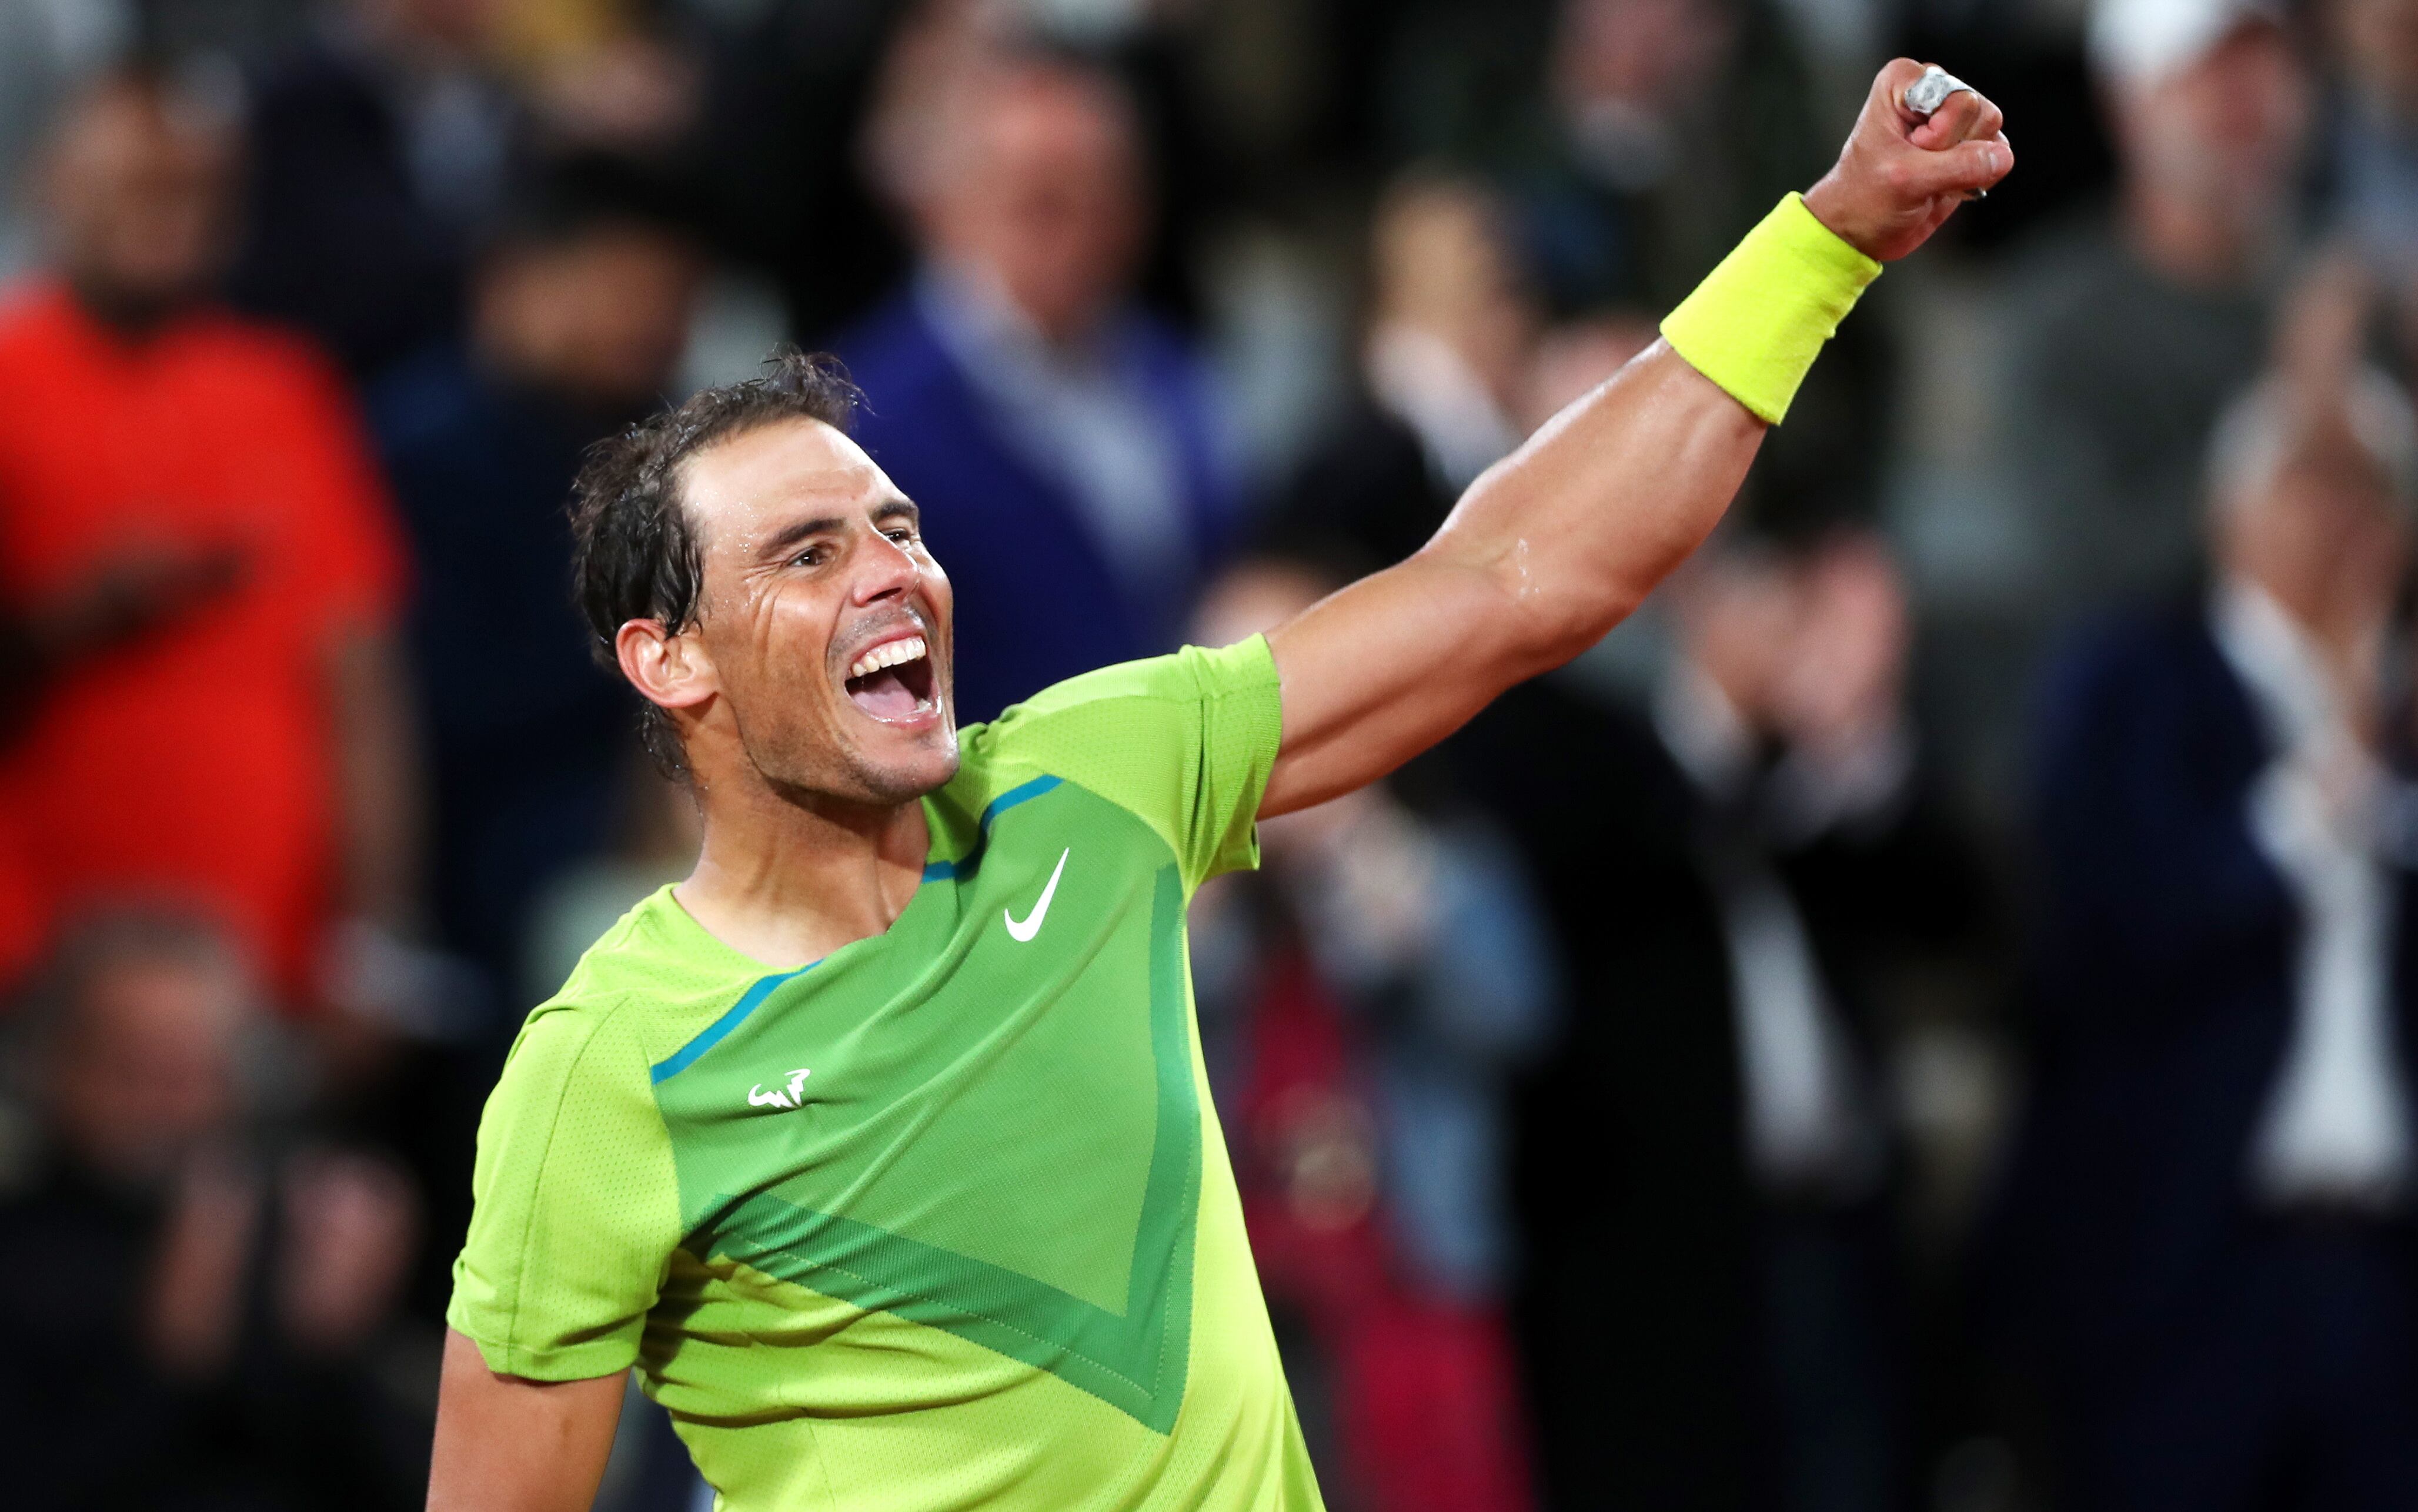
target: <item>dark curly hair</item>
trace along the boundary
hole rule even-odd
[[[685,461],[723,441],[777,421],[808,418],[846,431],[863,397],[836,359],[783,348],[767,360],[762,376],[705,390],[591,448],[574,485],[572,511],[575,596],[594,638],[591,649],[604,666],[618,671],[615,639],[621,625],[634,619],[656,619],[669,634],[684,630],[698,615],[703,572],[700,542],[680,496],[680,472]],[[650,702],[641,702],[640,734],[648,751],[668,775],[685,780],[688,766],[678,735],[664,710]]]

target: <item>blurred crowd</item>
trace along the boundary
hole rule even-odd
[[[1938,58],[2006,107],[2018,171],[1867,297],[1763,453],[1728,524],[1632,622],[1378,787],[1264,827],[1265,868],[1203,888],[1192,919],[1201,1042],[1299,1414],[1337,1512],[1905,1512],[2418,1507],[2418,627],[2407,584],[2418,458],[2418,0],[0,0],[0,1499],[11,1506],[276,1512],[418,1506],[477,1111],[519,1021],[617,914],[692,863],[695,813],[642,754],[630,693],[596,662],[568,596],[567,489],[590,443],[788,343],[839,353],[869,397],[856,434],[912,498],[956,588],[961,721],[1110,662],[1244,636],[1419,548],[1467,483],[1655,338],[1656,321],[1783,192],[1818,177],[1886,56]],[[629,1512],[708,1506],[661,1414],[633,1396],[600,1505]]]

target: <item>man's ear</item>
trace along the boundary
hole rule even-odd
[[[659,619],[642,619],[625,621],[615,637],[616,657],[626,679],[648,701],[666,710],[693,709],[718,693],[718,680],[711,658],[695,635],[666,632]]]

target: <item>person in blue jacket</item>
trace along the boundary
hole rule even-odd
[[[920,145],[895,186],[912,211],[921,260],[908,285],[839,343],[839,351],[870,401],[856,437],[923,511],[927,538],[949,563],[956,592],[959,717],[978,721],[1066,676],[1172,648],[1228,534],[1233,510],[1203,370],[1182,335],[1128,298],[1147,224],[1149,195],[1134,102],[1112,75],[1075,57],[1009,49],[968,65],[914,139]]]

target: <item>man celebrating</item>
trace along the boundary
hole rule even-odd
[[[1321,1504],[1286,1393],[1192,1028],[1183,906],[1202,879],[1254,861],[1253,823],[1356,789],[1445,736],[1505,688],[1577,655],[1622,619],[1711,529],[1819,348],[1867,283],[2012,165],[1997,108],[1967,90],[1923,119],[1901,103],[1921,69],[1901,59],[1883,70],[1836,169],[1780,206],[1667,321],[1660,343],[1479,480],[1422,552],[1333,596],[1266,636],[1087,674],[959,735],[951,710],[951,591],[918,537],[916,509],[842,433],[853,392],[825,367],[792,359],[764,380],[707,392],[633,433],[591,465],[580,486],[578,580],[589,620],[650,706],[650,743],[688,774],[705,821],[697,869],[626,915],[524,1029],[481,1128],[476,1218],[458,1266],[430,1498],[433,1509],[581,1509],[593,1495],[634,1363],[729,1508],[1315,1508]]]

